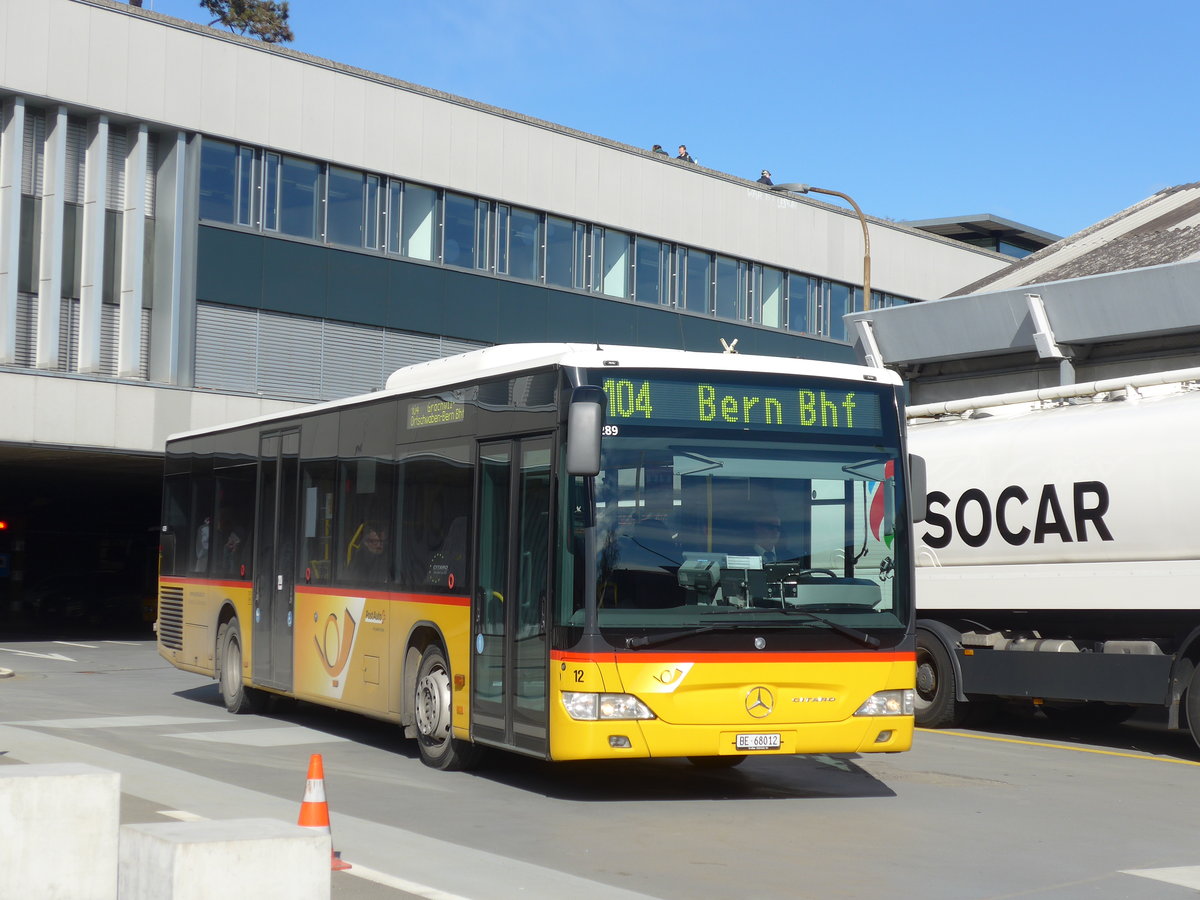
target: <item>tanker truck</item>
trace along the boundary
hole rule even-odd
[[[917,524],[917,724],[928,728],[960,724],[969,712],[1011,699],[1036,704],[1049,716],[1116,722],[1145,707],[1165,710],[1170,728],[1187,728],[1200,745],[1200,473],[1196,465],[1200,436],[1200,368],[1025,392],[914,406],[908,409],[910,450],[926,460],[928,487],[925,521]]]

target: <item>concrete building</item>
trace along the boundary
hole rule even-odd
[[[1200,366],[1200,184],[1192,183],[1166,189],[1098,223],[957,290],[945,299],[906,307],[854,313],[846,318],[861,355],[900,371],[909,383],[914,405],[1021,391]]]
[[[740,352],[851,360],[841,316],[861,304],[861,224],[850,211],[515,113],[106,0],[0,0],[0,522],[0,605],[8,613],[39,600],[43,618],[96,617],[101,594],[118,604],[145,590],[153,565],[161,454],[166,434],[377,388],[399,366],[492,343],[562,339],[713,350],[736,338]],[[936,296],[1004,268],[1007,257],[900,225],[871,218],[874,305],[889,307]]]

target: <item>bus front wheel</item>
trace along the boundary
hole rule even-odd
[[[240,626],[237,619],[232,619],[219,627],[217,637],[217,647],[218,651],[217,670],[219,689],[226,708],[231,713],[238,714],[250,711],[254,705],[250,689],[246,688],[242,680],[243,659]]]
[[[422,655],[416,682],[413,708],[418,735],[418,743],[421,759],[428,766],[442,770],[461,770],[473,767],[481,755],[480,748],[452,737],[451,725],[452,681],[445,655],[440,646],[432,645]]]

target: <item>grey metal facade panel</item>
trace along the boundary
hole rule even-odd
[[[436,336],[388,331],[385,337],[384,362],[384,371],[389,375],[397,369],[453,354],[445,352],[444,347],[446,342]],[[475,345],[470,349],[478,349]]]
[[[384,333],[382,328],[350,325],[326,320],[322,327],[323,341],[321,355],[321,399],[334,399],[372,391],[383,387],[386,380],[384,369]]]
[[[148,136],[146,165],[147,165],[145,189],[145,215],[151,218],[155,216],[156,184],[157,154],[157,136],[151,132]]]
[[[259,322],[258,373],[258,390],[266,396],[293,399],[321,399],[322,351],[322,321],[317,319],[279,315],[262,315]]]
[[[72,117],[68,122],[66,153],[65,202],[79,204],[84,203],[85,177],[85,162],[87,142],[87,124]]]
[[[244,308],[198,303],[196,313],[196,346],[194,383],[196,388],[250,393],[257,392],[258,311]]]
[[[106,209],[120,211],[124,210],[125,163],[128,150],[128,138],[125,129],[110,123],[108,135],[108,174],[106,188]]]
[[[26,107],[24,125],[21,183],[21,192],[26,195],[41,196],[43,191],[43,183],[46,123],[44,111]]]
[[[34,295],[19,293],[17,298],[16,315],[16,352],[14,364],[21,367],[30,367],[34,365],[36,354],[37,310],[37,300]]]

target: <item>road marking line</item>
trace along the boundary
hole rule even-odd
[[[1200,766],[1200,762],[1196,761],[1104,750],[1092,748],[1035,741],[936,729],[917,728],[917,731],[933,734],[940,734],[986,741],[1001,742],[1045,748],[1112,756],[1141,760],[1195,766]]]
[[[299,726],[289,726],[258,729],[243,729],[206,732],[177,733],[168,737],[203,741],[261,747],[274,747],[291,746],[316,743],[344,742],[350,739]]]
[[[179,810],[159,810],[157,814],[170,818],[185,822],[208,821],[205,817],[185,811]]]
[[[1120,870],[1120,873],[1148,878],[1193,889],[1200,889],[1200,866],[1133,870]]]
[[[227,721],[223,719],[149,715],[145,716],[118,716],[14,722],[6,722],[2,724],[25,727],[76,729],[158,726],[208,724],[223,724]]]
[[[460,895],[451,893],[371,869],[356,863],[351,863],[352,868],[344,872],[348,874],[430,900],[468,900]]]
[[[63,645],[91,649],[98,649],[97,645],[93,645],[63,641],[53,641],[53,643]]]
[[[61,661],[76,662],[74,659],[56,653],[46,654],[10,648],[4,648],[0,647],[0,650],[17,654],[22,656],[57,660]]]
[[[138,647],[143,645],[143,643],[150,643],[148,642],[133,642],[110,640],[105,640],[101,643],[110,644],[117,644],[127,646],[133,646]]]

